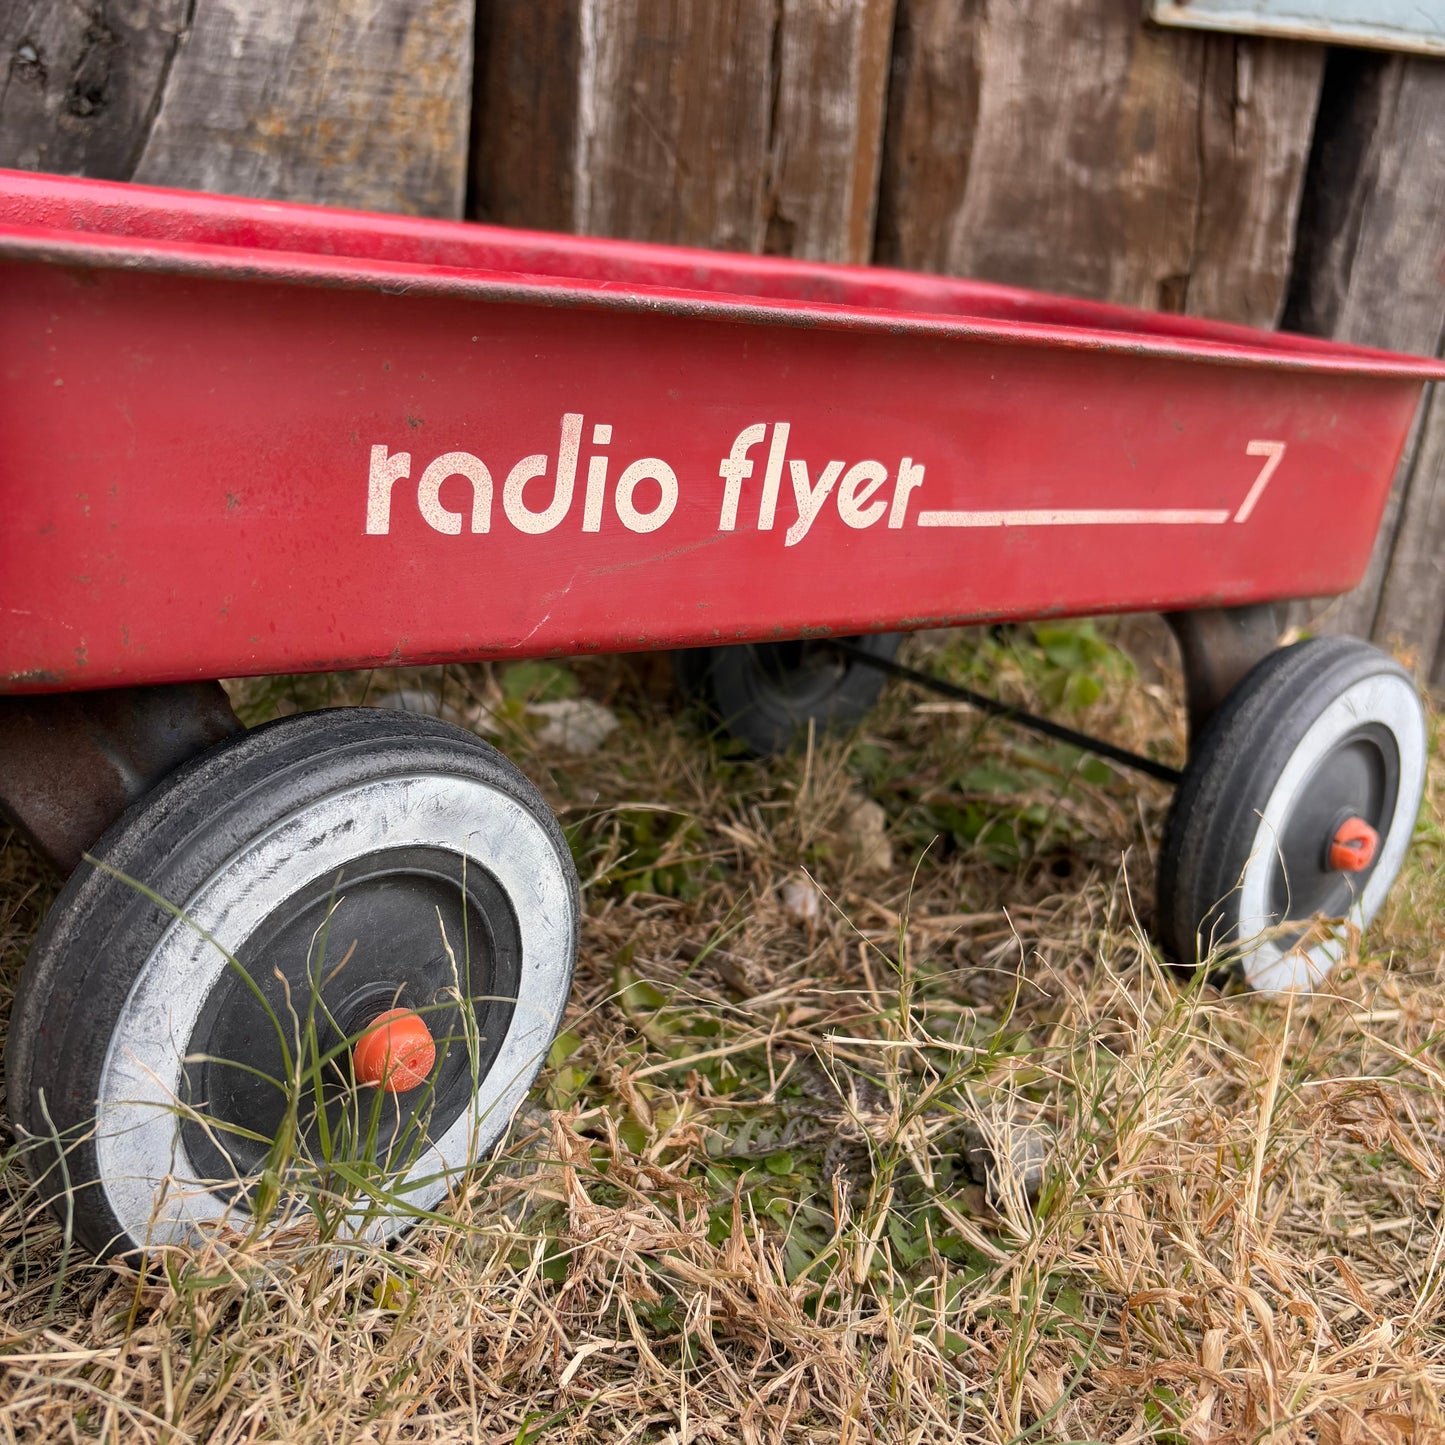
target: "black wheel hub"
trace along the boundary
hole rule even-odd
[[[295,1101],[296,1157],[323,1169],[328,1159],[367,1160],[393,1171],[403,1167],[458,1119],[494,1061],[511,1021],[520,974],[522,940],[514,912],[499,884],[480,866],[443,849],[416,846],[382,850],[355,859],[337,876],[316,880],[280,902],[242,946],[203,1004],[186,1050],[182,1136],[198,1178],[230,1184],[256,1175]],[[390,1008],[414,1009],[425,1021],[436,1044],[436,1062],[424,1084],[395,1094],[353,1084],[350,1052],[359,1034]],[[282,1036],[302,1080],[289,1082]]]
[[[1372,874],[1375,863],[1356,873],[1330,867],[1329,848],[1341,824],[1350,817],[1362,818],[1383,840],[1391,826],[1399,784],[1400,763],[1397,745],[1388,728],[1370,723],[1347,736],[1320,761],[1301,789],[1279,838],[1270,887],[1270,904],[1275,917],[1281,920],[1303,920],[1322,915],[1333,918],[1346,916]]]
[[[827,642],[798,640],[778,643],[750,644],[748,650],[754,674],[762,688],[805,716],[810,707],[824,702],[847,671],[849,661]],[[862,638],[848,638],[853,642],[863,642]]]

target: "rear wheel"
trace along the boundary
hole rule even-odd
[[[88,1249],[101,1255],[307,1221],[335,1237],[387,1237],[442,1201],[457,1173],[496,1144],[541,1064],[560,1021],[570,985],[578,927],[577,885],[568,849],[548,808],[527,780],[487,743],[443,722],[376,710],[348,709],[283,719],[220,745],[171,776],[110,829],[58,898],[21,977],[7,1064],[14,1122],[34,1141],[43,1186]]]
[[[844,731],[858,724],[877,700],[885,680],[883,673],[836,651],[825,639],[693,649],[674,653],[674,675],[684,694],[701,699],[726,731],[756,756],[779,755],[807,731],[809,724],[830,731]],[[902,634],[877,634],[843,639],[887,661],[895,658]]]
[[[1298,644],[1269,655],[1244,678],[1207,725],[1191,757],[1172,807],[1160,853],[1157,908],[1160,939],[1182,965],[1214,960],[1236,965],[1250,985],[1268,991],[1315,986],[1345,952],[1347,924],[1364,928],[1377,913],[1404,860],[1422,799],[1428,746],[1424,712],[1412,680],[1391,658],[1367,644],[1351,638],[1322,638]]]

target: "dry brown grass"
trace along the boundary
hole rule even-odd
[[[573,759],[542,743],[515,704],[504,709],[505,747],[540,784],[575,837],[589,912],[568,1032],[504,1153],[454,1200],[455,1228],[423,1225],[395,1249],[333,1259],[323,1252],[171,1261],[159,1276],[62,1263],[60,1232],[8,1168],[0,1261],[0,1434],[9,1439],[640,1441],[1445,1441],[1442,1186],[1445,1181],[1445,864],[1440,750],[1418,844],[1386,916],[1320,995],[1281,1004],[1166,974],[1146,943],[1152,850],[1168,799],[1163,789],[1079,769],[967,714],[927,710],[894,688],[861,737],[768,765],[730,761],[695,724],[675,722],[658,662],[599,659],[572,665],[585,693],[617,708],[624,725],[593,758]],[[1106,692],[1077,716],[1086,724],[1177,758],[1183,749],[1174,687],[1105,667]],[[17,841],[0,854],[3,977],[11,983],[53,887]],[[1052,677],[985,643],[981,653],[953,644],[945,662],[1028,699]],[[398,680],[342,678],[243,688],[252,711],[350,698]],[[851,837],[860,790],[885,804],[894,867]],[[445,695],[465,711],[496,697],[491,670],[449,673]],[[811,877],[821,894],[816,919],[788,910],[784,890]],[[979,1179],[964,1156],[982,1134],[999,1162]],[[1022,1167],[1043,1154],[1042,1184],[1031,1204]],[[406,680],[438,691],[438,672]]]

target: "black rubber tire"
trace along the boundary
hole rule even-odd
[[[880,671],[827,650],[825,643],[748,643],[673,652],[674,679],[684,696],[702,701],[722,728],[756,757],[778,756],[805,736],[810,722],[819,730],[837,733],[856,727],[875,703],[887,678]],[[903,634],[888,633],[842,638],[889,662],[896,656]]]
[[[124,1226],[110,1206],[97,1151],[97,1112],[103,1072],[121,1013],[172,918],[169,912],[107,869],[127,875],[182,907],[235,861],[249,841],[276,836],[279,825],[356,787],[401,787],[418,776],[497,800],[510,818],[531,815],[557,868],[555,954],[566,958],[565,977],[556,981],[565,999],[576,950],[579,910],[576,876],[565,839],[550,810],[530,782],[492,746],[460,728],[432,718],[353,707],[284,718],[223,742],[183,766],[132,807],[90,851],[106,868],[83,862],[56,899],[24,968],[15,999],[6,1061],[10,1114],[21,1138],[31,1142],[31,1174],[83,1247],[98,1258],[142,1248],[148,1242]],[[362,814],[332,832],[354,832],[357,857],[366,853],[371,820]],[[469,860],[484,847],[472,841],[454,850]],[[544,1044],[525,1083],[529,1084],[546,1054]],[[508,906],[525,908],[528,900],[508,895]]]
[[[1343,934],[1301,937],[1315,910],[1302,911],[1301,899],[1326,897],[1346,910],[1359,926],[1367,925],[1400,868],[1422,797],[1427,739],[1423,709],[1410,676],[1384,652],[1354,638],[1311,639],[1271,653],[1243,679],[1208,723],[1194,748],[1169,814],[1157,865],[1156,932],[1168,955],[1190,969],[1204,961],[1237,971],[1250,985],[1272,991],[1318,983],[1339,956]],[[1307,823],[1306,842],[1320,831],[1320,859],[1327,853],[1329,828],[1319,829],[1310,813],[1332,781],[1323,766],[1336,767],[1349,748],[1355,750],[1342,788],[1357,789],[1356,774],[1379,778],[1377,798],[1357,806],[1376,810],[1381,842],[1373,866],[1362,874],[1332,874],[1324,862],[1310,864],[1287,830],[1291,818]],[[1318,910],[1318,917],[1346,916],[1333,906]]]

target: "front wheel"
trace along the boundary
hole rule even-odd
[[[1279,650],[1256,665],[1213,716],[1193,752],[1173,804],[1159,855],[1157,924],[1163,945],[1183,965],[1220,961],[1237,967],[1251,986],[1266,991],[1313,987],[1344,954],[1346,925],[1364,928],[1377,913],[1404,860],[1422,800],[1428,746],[1425,715],[1415,686],[1403,669],[1378,649],[1352,638],[1320,638]]]
[[[537,790],[489,744],[444,722],[378,710],[350,709],[288,717],[221,744],[174,774],[117,822],[59,896],[33,949],[18,990],[7,1065],[11,1114],[33,1149],[42,1190],[96,1256],[301,1225],[334,1238],[386,1238],[441,1202],[458,1173],[496,1145],[544,1059],[568,998],[578,933],[577,882],[565,840]]]

